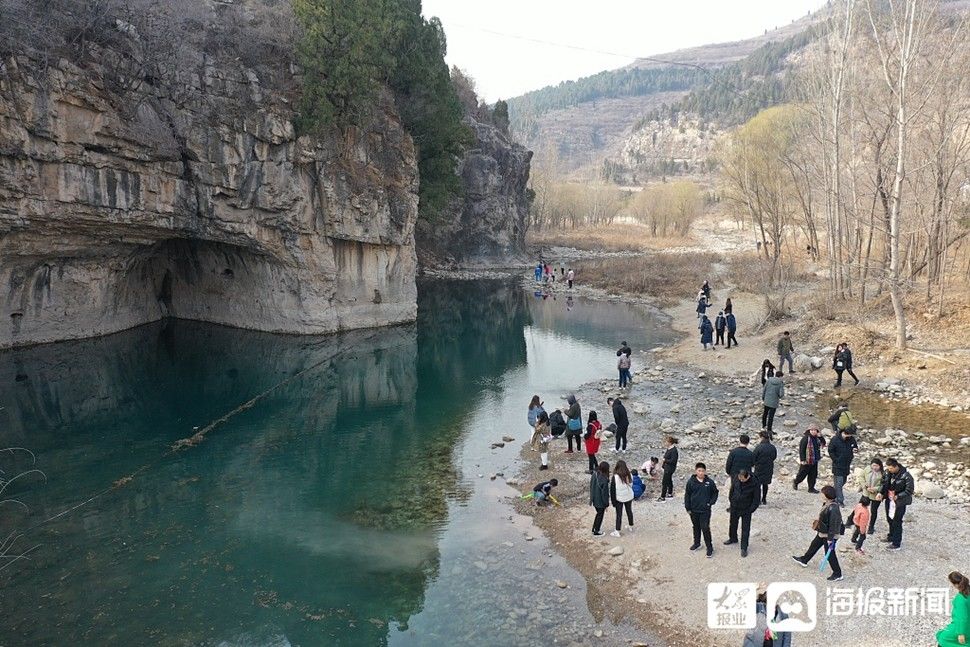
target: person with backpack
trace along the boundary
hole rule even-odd
[[[709,345],[713,348],[713,326],[707,316],[702,314],[701,319],[700,328],[701,342],[704,350],[707,350]]]
[[[878,516],[879,506],[883,499],[883,484],[885,477],[883,462],[879,457],[874,457],[863,471],[859,478],[857,483],[859,491],[870,500],[870,513],[868,517],[869,521],[866,534],[873,534],[875,527],[875,523]]]
[[[596,454],[599,450],[601,442],[601,436],[602,426],[595,411],[591,410],[588,415],[588,421],[585,433],[583,437],[585,444],[589,465],[588,473],[591,474],[597,469],[598,463]]]
[[[851,464],[858,449],[858,445],[854,435],[854,425],[843,430],[839,430],[832,439],[828,446],[828,454],[832,461],[833,482],[836,493],[836,500],[839,506],[844,506],[844,487],[851,470]]]
[[[714,325],[716,336],[714,344],[716,346],[725,344],[724,336],[726,328],[726,319],[722,310],[720,311],[715,319]]]
[[[632,487],[632,475],[624,460],[619,460],[614,467],[613,474],[610,484],[610,493],[611,501],[616,511],[616,518],[615,529],[610,536],[619,537],[622,524],[623,511],[625,508],[629,527],[628,531],[632,533],[634,524],[632,508],[632,502],[634,498],[634,493]]]
[[[706,465],[702,462],[698,462],[695,466],[695,475],[689,478],[685,487],[684,502],[685,508],[691,518],[693,534],[693,543],[688,550],[694,551],[700,547],[702,534],[705,543],[707,557],[712,558],[714,553],[710,525],[712,508],[718,498],[718,489],[715,483],[706,473]]]
[[[783,335],[779,338],[777,345],[777,353],[779,357],[779,368],[783,368],[785,362],[787,359],[789,366],[789,373],[794,373],[793,364],[793,356],[794,350],[793,343],[791,339],[789,331],[784,331]]]
[[[738,527],[739,521],[741,526],[740,549],[742,558],[747,556],[751,526],[752,515],[759,505],[760,497],[760,489],[758,481],[747,469],[742,469],[738,474],[737,481],[729,494],[730,509],[729,536],[724,545],[738,544]]]
[[[818,466],[821,459],[821,449],[826,446],[826,439],[820,435],[820,430],[816,425],[805,431],[799,445],[799,470],[792,484],[793,490],[798,490],[798,485],[807,478],[808,484],[808,493],[820,493],[815,488],[818,475]]]
[[[834,433],[841,430],[852,429],[854,433],[858,428],[851,413],[847,402],[843,401],[838,404],[828,419]]]
[[[835,549],[838,537],[844,533],[844,526],[839,505],[835,501],[835,488],[827,485],[821,489],[823,504],[817,519],[813,521],[812,528],[815,532],[815,536],[804,555],[791,557],[801,566],[806,568],[818,551],[824,547],[825,551],[823,559],[827,559],[833,573],[826,579],[830,581],[842,581],[843,575]]]
[[[610,466],[606,461],[599,463],[596,470],[592,473],[590,483],[590,505],[594,507],[595,513],[592,529],[593,536],[601,536],[604,534],[601,529],[603,519],[607,508],[610,504]]]
[[[735,315],[731,311],[726,308],[726,313],[725,317],[727,330],[727,348],[730,349],[732,341],[736,347],[738,344],[735,334],[737,330],[737,321]]]
[[[615,441],[615,447],[614,451],[626,453],[627,447],[627,437],[629,425],[629,420],[627,412],[620,398],[608,398],[607,402],[610,406],[616,427],[616,431],[614,435]]]
[[[657,501],[664,502],[668,497],[673,498],[673,475],[676,470],[679,456],[677,445],[679,441],[676,437],[670,436],[666,436],[666,442],[667,448],[663,456],[661,467],[663,473],[661,487],[661,494]]]
[[[781,399],[785,395],[783,378],[784,374],[780,369],[772,376],[767,378],[763,386],[763,395],[762,431],[766,431],[770,438],[773,432],[773,420]]]
[[[889,481],[886,489],[888,498],[890,502],[888,515],[889,527],[889,534],[886,540],[890,543],[889,550],[900,550],[903,536],[903,520],[908,506],[912,504],[915,487],[914,479],[907,469],[894,458],[888,458],[886,462],[886,470],[889,474]]]
[[[573,453],[573,442],[575,439],[577,452],[582,449],[581,444],[582,417],[581,408],[575,396],[571,393],[567,398],[568,407],[565,413],[567,427],[566,434],[568,449],[563,453]]]
[[[754,461],[753,468],[753,472],[759,483],[760,489],[760,501],[763,505],[767,503],[767,495],[773,476],[774,463],[777,458],[777,449],[771,442],[770,435],[766,432],[762,432],[760,435],[761,440],[752,452]]]
[[[533,451],[540,451],[540,471],[548,469],[548,445],[553,439],[549,422],[549,416],[544,410],[538,416],[531,442]]]
[[[834,388],[838,388],[842,385],[843,372],[847,372],[854,379],[855,385],[859,385],[859,380],[852,370],[852,354],[846,342],[839,344],[834,355],[832,368],[837,372],[837,379]]]
[[[630,376],[630,371],[632,364],[630,355],[623,353],[618,357],[617,364],[619,375],[619,388],[626,388],[628,384]]]

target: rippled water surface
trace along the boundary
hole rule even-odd
[[[313,338],[261,334],[190,322],[168,321],[96,340],[63,343],[0,353],[0,445],[32,449],[48,481],[26,477],[8,491],[29,506],[29,514],[6,505],[0,512],[0,532],[23,531],[17,549],[35,548],[26,559],[0,570],[0,644],[334,645],[529,644],[560,639],[591,619],[583,601],[581,578],[539,542],[522,541],[530,525],[503,502],[511,489],[487,475],[511,468],[525,435],[525,406],[534,391],[554,407],[572,386],[615,371],[613,350],[622,338],[641,348],[668,341],[665,323],[628,306],[537,297],[508,282],[434,282],[420,285],[417,325]],[[536,603],[535,585],[552,570],[576,589]],[[173,443],[222,418],[197,446],[172,453]],[[0,464],[9,477],[31,461],[4,455]],[[504,434],[518,438],[502,451],[489,449]]]

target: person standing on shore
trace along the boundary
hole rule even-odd
[[[734,491],[737,485],[738,476],[741,471],[747,471],[749,474],[754,463],[754,453],[749,449],[750,437],[746,434],[739,435],[739,445],[731,450],[728,455],[725,466],[725,473],[729,475],[730,479],[729,497],[729,505]]]
[[[625,462],[621,460],[614,465],[613,477],[610,484],[610,492],[611,500],[616,510],[616,518],[615,529],[610,536],[619,537],[622,524],[622,515],[625,508],[629,527],[628,531],[632,533],[634,523],[632,509],[634,494],[632,487],[632,475]]]
[[[956,592],[950,606],[951,612],[951,620],[947,627],[937,632],[935,638],[939,647],[961,647],[970,644],[970,580],[960,572],[954,571],[948,574],[948,580]]]
[[[709,344],[713,349],[713,326],[712,324],[706,315],[701,315],[700,331],[701,337],[701,341],[704,350],[707,350]]]
[[[570,268],[567,273],[566,277],[567,277],[568,288],[571,289],[573,288],[573,283],[575,275],[574,270]]]
[[[629,354],[623,353],[619,355],[617,362],[617,366],[619,374],[619,388],[626,388],[629,382],[630,373],[630,369],[632,365],[631,359]]]
[[[689,549],[693,551],[700,547],[702,534],[705,543],[707,557],[711,558],[714,552],[710,527],[711,511],[718,498],[718,488],[712,479],[706,475],[706,465],[702,462],[698,462],[695,466],[695,474],[686,482],[684,500],[685,508],[691,518],[693,534],[693,542]]]
[[[704,316],[709,305],[708,301],[704,295],[702,291],[698,293],[698,297],[696,311],[699,319]]]
[[[565,413],[567,421],[567,427],[566,434],[568,446],[564,453],[573,453],[573,442],[575,439],[576,445],[576,451],[582,450],[581,443],[582,417],[581,408],[575,396],[571,393],[567,398],[568,407]]]
[[[532,450],[540,452],[540,471],[548,469],[549,444],[554,438],[551,431],[550,420],[548,415],[545,411],[541,411],[538,415],[532,438]]]
[[[632,354],[632,349],[629,345],[627,341],[621,341],[621,344],[619,348],[616,352],[617,358],[623,354],[630,355]]]
[[[625,407],[619,398],[608,398],[607,402],[611,407],[614,420],[616,425],[615,440],[615,452],[626,452],[627,448],[627,436],[629,425],[629,419]]]
[[[850,518],[851,524],[846,524],[856,526],[851,539],[855,547],[857,553],[864,554],[863,545],[869,531],[868,530],[870,523],[870,506],[872,502],[869,497],[863,495],[854,508]]]
[[[723,310],[725,315],[733,313],[733,304],[731,298],[727,298]]]
[[[544,411],[541,400],[538,395],[534,395],[529,404],[527,420],[534,433],[536,424],[539,414]]]
[[[596,470],[598,463],[596,454],[599,450],[601,439],[601,434],[602,426],[595,411],[591,410],[588,415],[588,421],[584,437],[585,445],[589,466],[588,473],[591,474]]]
[[[676,470],[679,457],[678,447],[677,449],[678,438],[671,436],[666,436],[666,443],[667,448],[663,456],[661,467],[663,473],[661,487],[661,494],[657,501],[664,502],[668,497],[673,498],[673,475]]]
[[[858,449],[858,445],[854,435],[854,429],[850,428],[843,430],[839,430],[832,439],[828,446],[828,454],[832,461],[833,482],[836,495],[835,499],[839,506],[844,506],[844,487],[851,470],[851,464]]]
[[[726,326],[726,319],[722,310],[715,318],[714,326],[716,334],[716,338],[714,344],[715,346],[724,344],[724,337]]]
[[[807,478],[808,484],[808,492],[813,493],[820,493],[815,488],[818,475],[818,466],[821,459],[821,448],[825,447],[826,441],[820,434],[818,427],[814,426],[805,431],[799,445],[799,470],[792,484],[793,490],[798,490],[798,485]]]
[[[742,558],[747,556],[750,535],[752,515],[759,505],[759,486],[757,478],[753,477],[747,469],[743,469],[738,474],[737,481],[729,495],[730,510],[729,531],[729,536],[723,545],[731,545],[739,542],[738,535],[738,529],[739,521],[741,526],[740,549]]]
[[[732,341],[736,347],[738,343],[735,335],[737,330],[737,321],[733,312],[725,310],[726,314],[725,319],[727,331],[727,348],[730,349]]]
[[[773,420],[781,398],[784,397],[784,383],[782,379],[785,374],[779,369],[773,376],[768,378],[763,386],[763,400],[762,431],[767,431],[770,439],[772,435]]]
[[[754,461],[753,467],[754,471],[754,475],[757,479],[760,486],[760,501],[763,505],[767,503],[767,495],[773,476],[774,463],[777,458],[777,449],[771,442],[770,435],[766,432],[761,432],[760,436],[761,440],[752,452]]]
[[[852,370],[852,354],[847,343],[844,342],[837,347],[833,360],[833,369],[837,374],[837,379],[834,388],[840,388],[842,383],[843,372],[847,372],[854,380],[855,385],[859,385],[859,380]]]
[[[783,335],[779,338],[777,345],[777,353],[779,357],[779,369],[782,369],[786,360],[788,361],[789,369],[789,373],[794,373],[793,364],[793,358],[794,348],[789,331],[784,331]]]
[[[535,282],[537,283],[541,282],[542,275],[543,269],[543,265],[541,261],[539,261],[536,266],[534,272],[535,278]]]
[[[592,473],[590,483],[590,505],[594,507],[595,513],[592,529],[593,536],[601,536],[604,534],[601,529],[602,523],[606,509],[610,504],[610,468],[608,463],[604,461],[598,464],[598,468]]]
[[[869,522],[866,534],[872,534],[875,529],[875,523],[878,516],[879,507],[883,499],[883,488],[885,475],[882,460],[878,457],[874,457],[870,462],[869,466],[864,469],[858,481],[858,490],[871,501],[870,507]]]
[[[907,507],[912,504],[915,487],[914,479],[907,469],[894,458],[889,458],[886,462],[886,469],[889,474],[889,483],[887,489],[887,496],[890,501],[889,512],[889,535],[887,539],[890,544],[889,550],[900,550],[903,536],[903,521]]]
[[[710,305],[711,299],[711,288],[708,280],[705,280],[701,287],[701,292],[706,300],[708,305]]]
[[[843,576],[835,548],[836,541],[842,530],[842,519],[839,505],[835,501],[835,489],[831,486],[824,486],[821,490],[823,505],[818,517],[812,524],[815,536],[804,555],[791,557],[802,567],[807,567],[810,561],[821,548],[825,548],[825,554],[833,573],[826,580],[831,581],[841,581]]]

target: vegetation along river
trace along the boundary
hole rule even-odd
[[[572,387],[615,372],[614,348],[623,338],[639,350],[672,340],[664,318],[624,304],[543,299],[503,281],[421,283],[416,325],[319,337],[277,336],[184,321],[161,322],[103,338],[33,347],[0,353],[0,445],[30,448],[47,480],[31,474],[13,483],[7,493],[30,507],[6,506],[0,519],[2,534],[23,533],[11,555],[30,549],[28,557],[0,570],[0,644],[331,645],[532,644],[582,640],[595,625],[615,636],[633,636],[629,628],[596,623],[586,607],[584,582],[506,502],[514,491],[491,474],[511,471],[521,442],[527,441],[526,406],[534,391],[553,409]],[[7,478],[31,464],[23,453],[1,458]],[[219,420],[200,443],[174,452],[172,445]],[[504,434],[517,438],[503,449],[490,449]],[[558,578],[571,586],[565,591],[549,584]]]

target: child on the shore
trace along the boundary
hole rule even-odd
[[[584,436],[585,446],[588,459],[588,473],[591,474],[598,468],[598,462],[596,454],[600,448],[602,433],[602,426],[597,416],[597,412],[590,410],[588,417],[588,422]]]
[[[632,479],[632,487],[634,495],[634,500],[640,499],[643,494],[645,489],[644,484],[638,472],[639,471],[635,469],[631,471]]]
[[[551,431],[549,415],[545,411],[541,411],[538,415],[536,422],[532,439],[532,448],[540,452],[540,470],[548,470],[549,450],[549,444],[554,438]]]
[[[558,480],[554,478],[553,479],[537,484],[533,489],[533,497],[537,506],[541,506],[545,504],[546,501],[552,497],[551,492],[554,487],[558,486]]]
[[[862,546],[866,538],[869,526],[871,500],[864,494],[854,508],[847,525],[854,525],[855,529],[852,536],[852,542],[854,543],[857,553],[864,554]]]
[[[654,456],[643,463],[640,469],[642,476],[648,479],[653,480],[659,477],[659,458]]]

